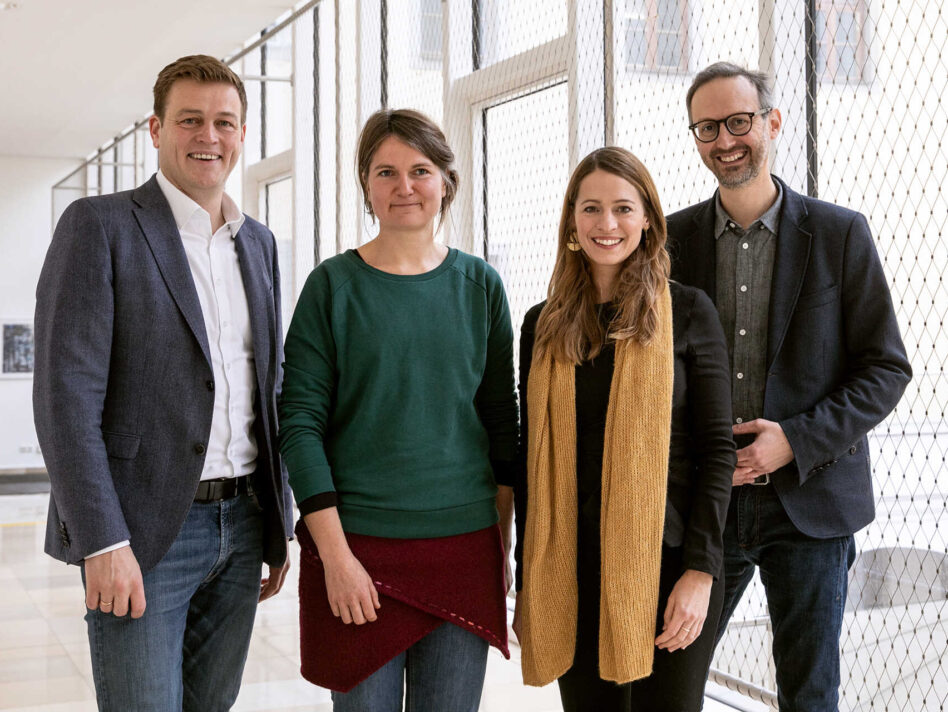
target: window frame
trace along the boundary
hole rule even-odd
[[[823,16],[823,31],[816,36],[818,78],[820,82],[842,85],[853,85],[866,84],[871,81],[868,33],[869,24],[868,3],[864,0],[815,0],[814,33],[819,25],[819,16]],[[854,76],[846,72],[840,72],[836,38],[836,33],[841,13],[851,11],[856,18],[855,25],[857,36],[854,43],[847,41],[847,45],[853,47],[855,56]]]
[[[642,0],[645,4],[645,17],[643,18],[637,13],[633,13],[628,6],[621,10],[616,3],[615,28],[622,34],[616,39],[622,43],[621,48],[617,47],[619,51],[623,67],[630,72],[654,72],[684,74],[688,72],[692,49],[690,31],[690,21],[691,9],[689,0],[669,0],[676,3],[680,22],[680,30],[676,33],[661,29],[658,20],[658,0]],[[631,61],[625,49],[629,22],[645,20],[646,55],[644,64]],[[659,64],[659,38],[661,34],[676,35],[678,39],[677,43],[680,54],[678,66]]]

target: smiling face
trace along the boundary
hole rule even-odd
[[[771,143],[778,135],[781,122],[780,111],[774,109],[765,115],[754,117],[751,132],[742,136],[733,136],[724,125],[720,126],[717,138],[709,143],[695,142],[702,159],[715,176],[722,188],[729,189],[743,188],[761,181],[769,181]],[[720,120],[738,112],[753,112],[761,109],[756,89],[748,79],[739,76],[711,80],[697,89],[692,98],[690,109],[692,122],[707,120]]]
[[[369,168],[365,178],[366,196],[379,223],[381,232],[396,231],[425,231],[433,233],[435,221],[440,211],[446,188],[441,172],[427,156],[392,135],[380,143],[369,163]]]
[[[240,122],[241,102],[236,88],[230,84],[198,82],[191,79],[180,79],[173,84],[168,94],[164,117],[152,116],[149,122],[150,135],[158,152],[160,169],[170,182],[211,213],[218,209],[227,178],[238,161],[246,129]]]
[[[647,229],[649,225],[643,200],[635,186],[623,178],[598,168],[583,179],[578,188],[574,211],[574,218],[578,242],[589,262],[593,277],[601,292],[608,292],[623,263],[639,246],[643,230]]]

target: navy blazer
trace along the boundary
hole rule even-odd
[[[178,228],[169,205],[154,176],[136,190],[78,200],[70,205],[59,220],[39,279],[35,323],[36,355],[33,398],[35,424],[52,486],[45,551],[57,559],[77,564],[90,554],[127,538],[143,572],[153,567],[167,552],[185,520],[200,480],[212,421],[214,382],[202,311]],[[248,217],[234,239],[249,309],[256,375],[255,434],[259,451],[254,488],[267,520],[263,556],[269,565],[281,565],[287,557],[287,538],[291,533],[291,498],[277,447],[276,400],[283,360],[279,278],[274,237],[266,227]]]
[[[912,375],[899,332],[888,286],[866,219],[860,213],[796,193],[775,177],[784,189],[772,281],[767,344],[767,370],[763,417],[781,424],[796,459],[772,474],[773,485],[791,521],[802,533],[819,538],[849,535],[868,524],[874,518],[874,501],[866,434],[894,409]],[[673,279],[702,289],[714,300],[716,296],[715,198],[667,217]]]

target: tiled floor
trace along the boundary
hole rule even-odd
[[[78,571],[42,554],[47,495],[0,495],[0,710],[17,710],[21,712],[92,712],[96,710],[83,614],[84,600]],[[299,669],[296,559],[289,579],[278,597],[260,605],[248,661],[235,712],[330,712],[329,693],[301,679]],[[519,649],[512,645],[513,660],[507,661],[492,648],[480,712],[551,712],[561,710],[555,685],[539,689],[522,686],[519,668]],[[733,709],[709,700],[704,709],[710,712],[722,712]]]

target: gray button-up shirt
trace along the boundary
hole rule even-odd
[[[768,210],[745,231],[726,213],[717,195],[715,228],[716,246],[716,304],[726,337],[730,359],[734,423],[739,423],[762,417],[767,363],[768,318],[772,277],[783,192],[779,183],[775,183],[778,193],[776,200]]]

